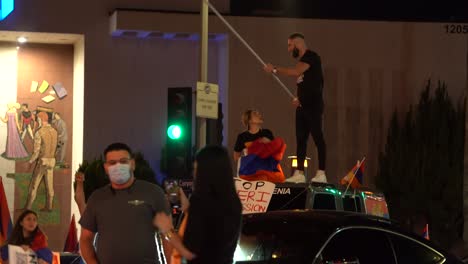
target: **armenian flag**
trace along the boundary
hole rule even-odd
[[[12,230],[12,223],[9,210],[5,192],[3,183],[2,178],[0,175],[0,245],[3,245],[10,235]]]
[[[423,237],[428,240],[430,240],[429,233],[429,228],[428,224],[426,224],[423,230]]]
[[[357,161],[356,165],[350,170],[346,176],[341,179],[340,184],[343,185],[347,185],[351,182],[351,187],[355,189],[361,187],[363,183],[363,176],[365,159],[363,159],[362,163],[359,161]]]
[[[240,158],[239,177],[245,180],[252,181],[257,181],[261,180],[276,183],[284,182],[285,177],[281,167],[280,162],[284,154],[286,147],[286,145],[281,138],[276,138],[270,142],[264,143],[259,139],[247,144],[247,155]]]

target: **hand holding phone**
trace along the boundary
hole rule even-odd
[[[168,199],[171,204],[172,205],[177,207],[180,206],[180,194],[179,190],[180,188],[177,180],[173,179],[168,179],[164,181],[164,186],[167,196],[168,194]]]

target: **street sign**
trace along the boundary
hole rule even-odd
[[[218,119],[218,98],[219,88],[217,84],[213,84],[202,82],[197,82],[196,105],[196,116],[199,117],[214,119]]]

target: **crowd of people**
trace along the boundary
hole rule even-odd
[[[158,251],[155,239],[156,231],[174,248],[172,264],[185,258],[190,263],[231,263],[240,231],[242,210],[240,201],[235,190],[231,162],[227,150],[220,146],[208,146],[201,149],[196,155],[193,170],[194,181],[192,194],[189,199],[182,199],[182,209],[185,213],[184,234],[176,233],[168,200],[162,188],[154,184],[138,180],[134,176],[135,165],[131,149],[124,143],[115,143],[108,146],[104,152],[105,161],[104,167],[111,183],[93,192],[87,201],[84,200],[83,183],[83,173],[76,173],[77,189],[75,199],[82,214],[80,221],[82,228],[80,240],[81,254],[86,263],[158,263]],[[181,197],[185,197],[181,189]]]
[[[111,143],[104,151],[104,169],[110,180],[110,184],[95,190],[86,201],[83,186],[85,178],[83,173],[77,172],[75,176],[76,185],[75,200],[81,214],[81,227],[80,246],[81,256],[87,264],[104,263],[118,264],[123,263],[158,263],[157,231],[172,249],[170,260],[174,264],[180,263],[183,258],[189,263],[208,263],[227,264],[232,262],[241,227],[242,206],[235,189],[234,176],[240,176],[247,180],[268,180],[274,182],[284,182],[285,178],[279,164],[286,146],[280,137],[275,138],[270,130],[262,128],[263,117],[259,110],[250,109],[242,114],[242,122],[246,130],[238,135],[234,148],[233,159],[238,166],[237,175],[233,175],[232,161],[226,148],[219,146],[206,146],[197,152],[193,165],[193,192],[188,200],[181,189],[180,193],[184,218],[180,227],[176,232],[171,213],[171,206],[163,189],[155,184],[135,179],[135,163],[133,153],[130,147],[123,143]],[[323,80],[320,56],[306,47],[303,34],[294,33],[288,39],[288,50],[298,62],[294,68],[285,68],[267,64],[263,69],[269,73],[296,77],[298,97],[293,99],[293,104],[296,108],[296,131],[298,166],[293,176],[285,181],[305,182],[303,163],[306,155],[307,136],[312,135],[318,150],[319,169],[312,181],[326,182],[325,169],[326,148],[322,130],[323,100],[322,96]],[[39,263],[52,263],[52,253],[47,247],[46,235],[38,228],[36,212],[25,210],[16,221],[12,235],[1,249],[1,257],[5,264],[8,260],[8,245],[17,245],[36,254]]]
[[[185,233],[175,233],[169,201],[162,188],[155,184],[136,179],[134,174],[135,164],[132,151],[129,146],[123,143],[113,143],[104,150],[104,168],[110,180],[110,184],[95,190],[85,202],[83,189],[84,175],[76,172],[77,187],[75,199],[82,214],[80,221],[81,226],[80,247],[81,255],[85,263],[159,263],[158,248],[155,238],[157,231],[174,249],[174,263],[184,258],[190,263],[231,263],[240,232],[242,207],[235,189],[231,160],[226,149],[220,146],[208,146],[201,149],[195,157],[193,172],[194,178],[193,192],[189,199],[181,199],[183,204],[182,208],[185,212]],[[31,251],[37,255],[37,263],[52,263],[52,252],[47,247],[47,238],[38,226],[36,213],[26,209],[17,219],[11,236],[1,249],[2,263],[8,263],[8,245],[18,245],[26,252]],[[185,197],[184,192],[180,189],[182,197]]]

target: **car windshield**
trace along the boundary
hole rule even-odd
[[[263,218],[256,221],[245,221],[243,226],[239,243],[236,250],[234,258],[237,264],[248,263],[312,263],[315,256],[330,234],[330,230],[321,226],[316,226],[305,219],[299,219]]]

